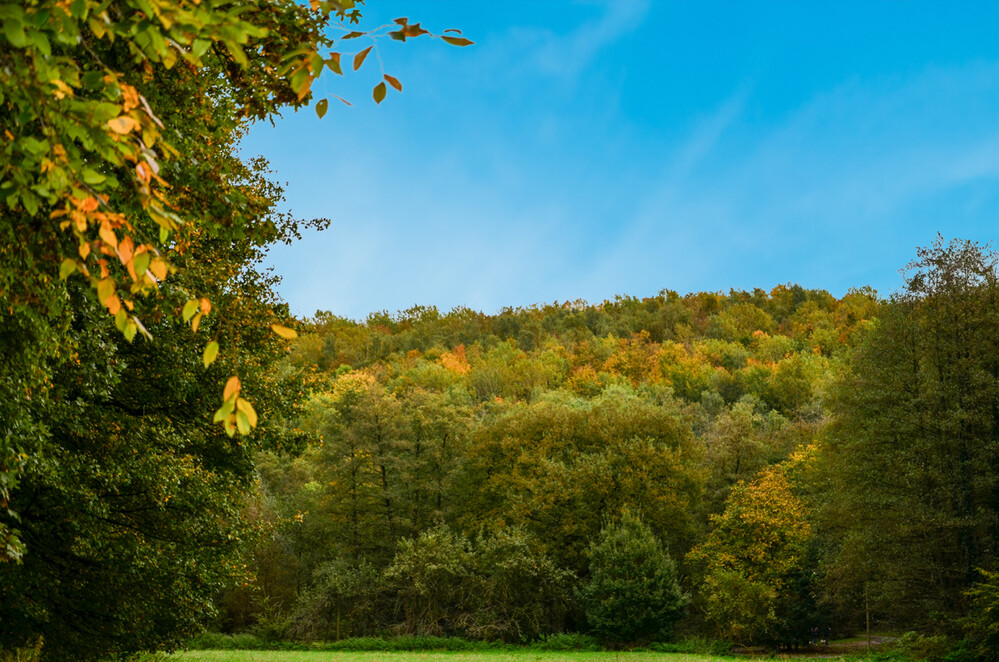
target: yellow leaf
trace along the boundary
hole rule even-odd
[[[191,327],[193,333],[197,333],[201,318],[203,317],[203,313],[197,313],[191,321]]]
[[[114,294],[116,287],[115,281],[110,278],[104,278],[98,282],[97,287],[98,299],[103,304]]]
[[[183,308],[182,317],[185,322],[189,321],[195,314],[197,311],[199,302],[195,299],[191,299],[186,302]]]
[[[162,281],[166,278],[168,270],[167,262],[162,258],[154,258],[149,265],[149,270],[157,280]]]
[[[219,352],[219,344],[215,341],[211,341],[206,347],[203,354],[203,363],[206,368],[215,360]]]
[[[271,324],[270,327],[273,332],[279,336],[286,339],[292,339],[297,338],[298,335],[296,331],[290,328],[281,325],[275,324]]]
[[[257,414],[251,404],[246,400],[242,398],[237,398],[236,403],[236,408],[247,416],[249,422],[252,427],[256,427],[258,420]]]
[[[117,237],[109,223],[103,222],[99,229],[99,236],[103,242],[112,248],[116,248],[118,243]]]
[[[60,271],[59,275],[60,279],[65,279],[74,272],[76,271],[77,267],[76,261],[71,258],[66,258],[62,263],[60,267]]]
[[[241,387],[240,379],[236,376],[232,376],[227,382],[224,389],[223,398],[226,401],[239,394]]]

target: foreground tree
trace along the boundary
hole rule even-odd
[[[323,68],[341,71],[327,28],[359,18],[351,0],[312,3],[309,8],[287,0],[147,2],[143,0],[0,2],[0,238],[0,512],[0,648],[22,646],[42,636],[47,659],[89,659],[170,645],[210,609],[210,596],[239,571],[240,505],[252,476],[252,449],[277,439],[263,423],[252,443],[245,439],[261,415],[280,420],[298,394],[270,366],[285,351],[277,334],[289,337],[287,309],[274,299],[271,280],[257,270],[265,245],[298,236],[298,223],[274,211],[281,192],[266,179],[265,163],[239,160],[236,148],[249,120],[268,118],[281,107],[309,104],[311,83]],[[426,32],[400,18],[392,36],[403,40]],[[368,52],[361,49],[354,62],[357,69]]]
[[[579,596],[590,632],[604,642],[614,645],[638,643],[669,636],[673,625],[682,614],[688,599],[679,586],[675,564],[654,534],[633,513],[625,512],[618,523],[602,530],[599,541],[590,547],[590,575],[580,592]]]
[[[999,540],[999,352],[994,337],[999,324],[999,285],[996,253],[972,242],[939,240],[921,251],[910,267],[906,288],[883,306],[879,321],[856,352],[834,390],[831,405],[833,419],[824,453],[832,488],[826,523],[840,543],[834,551],[828,580],[843,609],[856,613],[867,601],[876,614],[902,624],[934,627],[966,611],[967,591],[978,579],[978,568],[994,569]]]

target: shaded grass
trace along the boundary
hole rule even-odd
[[[316,651],[246,651],[204,650],[183,652],[170,656],[170,661],[187,662],[717,662],[721,660],[732,659],[708,655],[661,653],[649,652],[580,652],[525,650],[521,651],[469,652],[406,652],[384,651],[342,652]]]
[[[170,662],[718,662],[748,659],[744,657],[719,656],[702,654],[662,653],[644,651],[624,652],[584,652],[525,650],[520,651],[432,652],[366,651],[360,652],[300,651],[259,651],[205,650],[180,652],[165,658]],[[862,655],[831,659],[839,659],[860,662],[868,658]],[[797,662],[807,662],[820,658],[798,657],[787,657]],[[821,662],[830,662],[830,658],[825,658]],[[779,654],[776,659],[785,658]]]

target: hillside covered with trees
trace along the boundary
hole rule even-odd
[[[504,310],[495,315],[417,307],[395,315],[374,313],[361,323],[321,312],[307,322],[283,369],[304,374],[307,397],[302,413],[285,421],[298,445],[258,454],[259,489],[247,513],[268,531],[252,553],[250,584],[222,596],[220,626],[227,631],[254,626],[282,637],[330,639],[386,632],[453,635],[519,641],[561,631],[591,632],[610,644],[636,643],[681,632],[707,634],[739,643],[801,644],[819,631],[857,632],[870,617],[877,627],[964,635],[959,620],[973,607],[971,589],[991,577],[997,539],[999,354],[993,341],[997,313],[995,256],[972,244],[938,242],[909,267],[907,290],[885,301],[866,289],[840,297],[791,285],[765,291],[624,297],[593,306],[580,302]]]

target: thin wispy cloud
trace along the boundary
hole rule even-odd
[[[481,25],[459,23],[478,45],[465,49],[428,49],[430,69],[405,81],[407,93],[372,111],[353,109],[330,131],[305,112],[253,135],[289,185],[291,209],[304,216],[332,216],[334,229],[291,248],[274,250],[273,263],[287,277],[282,292],[300,315],[322,308],[356,317],[381,309],[398,310],[417,304],[484,309],[580,298],[597,301],[619,294],[650,295],[662,288],[690,291],[764,287],[791,281],[840,293],[868,283],[886,292],[898,283],[896,271],[939,230],[950,236],[989,240],[999,208],[999,48],[981,40],[989,56],[935,55],[941,40],[913,42],[903,63],[898,38],[884,54],[873,39],[844,54],[839,39],[854,29],[846,13],[836,26],[829,12],[792,34],[766,23],[759,47],[753,44],[753,13],[724,25],[711,22],[713,5],[615,1],[531,6],[535,11],[484,15]],[[670,41],[656,41],[664,26],[675,27]],[[835,30],[836,40],[809,31]],[[953,38],[954,48],[966,48],[967,39]],[[432,15],[426,23],[456,24]],[[475,7],[459,4],[470,17]]]
[[[603,16],[586,22],[570,32],[561,34],[550,31],[530,31],[526,33],[535,40],[533,59],[539,71],[552,76],[574,78],[582,74],[595,58],[605,54],[606,48],[634,31],[641,26],[648,12],[650,0],[621,0],[605,5]]]

